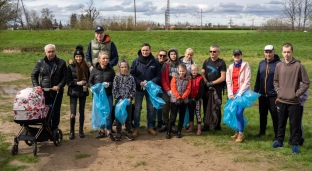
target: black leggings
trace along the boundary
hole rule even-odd
[[[131,130],[132,122],[131,118],[132,112],[132,104],[128,105],[126,108],[126,112],[127,110],[128,115],[126,119],[125,124],[126,132],[130,132]],[[116,124],[117,122],[116,128],[117,132],[121,132],[122,128],[122,126],[118,119],[116,117]]]
[[[80,113],[79,119],[79,123],[81,124],[85,123],[84,122],[85,115],[84,117],[85,110],[86,96],[82,96],[84,97],[70,97],[70,111],[71,113],[69,114],[72,114],[76,116],[77,105],[77,101],[79,98],[79,115]]]
[[[191,101],[188,105],[189,109],[188,107],[189,113],[189,122],[194,122],[194,113],[196,116],[197,120],[197,124],[201,124],[202,120],[201,115],[200,111],[201,113],[201,100],[197,100],[199,101]]]

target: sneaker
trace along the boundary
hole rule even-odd
[[[130,141],[134,140],[133,135],[132,137],[131,132],[127,132],[129,133],[125,134],[125,138],[126,138]]]
[[[139,133],[140,132],[136,129],[135,129],[132,134],[133,137],[136,138],[138,137]]]
[[[162,125],[162,127],[157,131],[159,132],[163,132],[167,131],[167,125]]]
[[[105,137],[105,133],[101,131],[100,130],[96,137],[97,139],[104,138]]]
[[[273,147],[274,148],[278,148],[283,147],[283,144],[276,140],[275,142],[274,140]]]
[[[294,145],[292,149],[292,153],[295,154],[299,154],[300,153],[299,149],[297,145]]]
[[[116,139],[111,132],[110,134],[109,132],[108,136],[111,141],[115,141]]]
[[[116,141],[121,141],[121,136],[122,136],[121,132],[117,132],[116,137],[115,136]]]
[[[171,132],[175,134],[179,133],[178,132],[178,131],[175,126],[172,126]]]
[[[201,130],[202,132],[206,132],[210,130],[209,126],[204,126]]]
[[[153,128],[149,128],[148,131],[149,134],[152,135],[157,135],[157,133]]]

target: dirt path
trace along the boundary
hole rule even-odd
[[[123,140],[118,142],[113,142],[106,138],[99,140],[94,138],[97,133],[91,130],[90,121],[90,111],[88,111],[85,121],[86,138],[80,139],[77,134],[75,140],[68,140],[69,126],[69,110],[66,115],[61,116],[61,122],[60,127],[63,131],[64,135],[64,140],[62,145],[57,147],[51,142],[38,143],[38,151],[39,163],[33,164],[21,163],[13,160],[12,164],[17,164],[28,165],[27,171],[31,170],[33,171],[64,170],[68,171],[73,170],[84,170],[88,171],[105,170],[161,170],[205,170],[222,171],[226,170],[230,171],[247,170],[274,170],[274,165],[267,160],[259,162],[235,162],[235,158],[246,155],[246,158],[255,156],[247,152],[236,153],[229,151],[220,150],[221,147],[216,148],[214,143],[208,141],[204,142],[202,141],[201,145],[194,145],[194,139],[202,140],[201,138],[184,133],[184,137],[180,139],[174,137],[169,140],[165,139],[165,133],[161,133],[156,136],[147,135],[146,129],[141,129],[139,138],[134,141]],[[13,136],[17,134],[21,126],[17,124],[3,119],[13,114],[10,112],[2,113],[4,116],[0,125],[0,132],[7,135],[7,141],[13,143]],[[27,146],[24,142],[20,142],[19,147],[19,154],[33,155],[32,148]],[[7,95],[0,104],[12,104],[15,95]],[[7,75],[0,74],[1,80],[12,80],[12,75]],[[76,159],[80,156],[85,156],[84,158]],[[92,107],[87,106],[88,110]]]

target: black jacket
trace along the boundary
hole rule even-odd
[[[262,95],[263,96],[276,97],[277,95],[276,91],[274,90],[274,86],[273,82],[274,78],[274,74],[277,63],[281,62],[281,61],[278,55],[274,55],[274,59],[268,63],[266,59],[262,60],[259,64],[258,69],[256,80],[254,88],[254,91]]]
[[[43,88],[51,88],[54,86],[58,86],[62,92],[63,92],[65,84],[66,84],[66,69],[67,71],[66,62],[56,56],[55,56],[53,69],[49,65],[49,61],[46,56],[45,58],[39,60],[36,65],[32,72],[31,77],[32,83],[34,87],[40,86]],[[40,75],[40,79],[39,81],[39,77]]]
[[[115,75],[115,71],[113,69],[110,65],[111,64],[107,64],[106,68],[102,69],[99,63],[96,63],[96,66],[92,69],[89,81],[89,87],[91,87],[95,84],[100,83],[107,82],[109,83],[109,87],[104,89],[106,90],[105,91],[107,96],[111,96],[112,95],[112,91],[113,83]]]
[[[76,65],[74,62],[73,64],[69,64],[67,70],[66,82],[68,86],[68,90],[67,95],[70,96],[75,97],[79,97],[88,96],[89,95],[89,91],[83,91],[83,86],[81,85],[77,85],[77,76]],[[86,80],[86,82],[88,82],[90,75],[90,73],[88,67],[86,67],[85,72],[87,73],[85,73],[87,77]]]

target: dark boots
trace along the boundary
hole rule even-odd
[[[69,139],[72,140],[75,138],[74,128],[75,126],[75,118],[70,118],[70,132]]]
[[[167,130],[166,139],[170,139],[171,138],[172,126],[171,128],[172,123],[171,125],[170,121],[167,127]]]
[[[83,129],[83,124],[80,124],[79,129],[79,136],[80,138],[84,138],[85,136]]]
[[[178,126],[178,131],[176,137],[178,138],[182,138],[182,133],[181,135],[182,127],[183,126]]]

